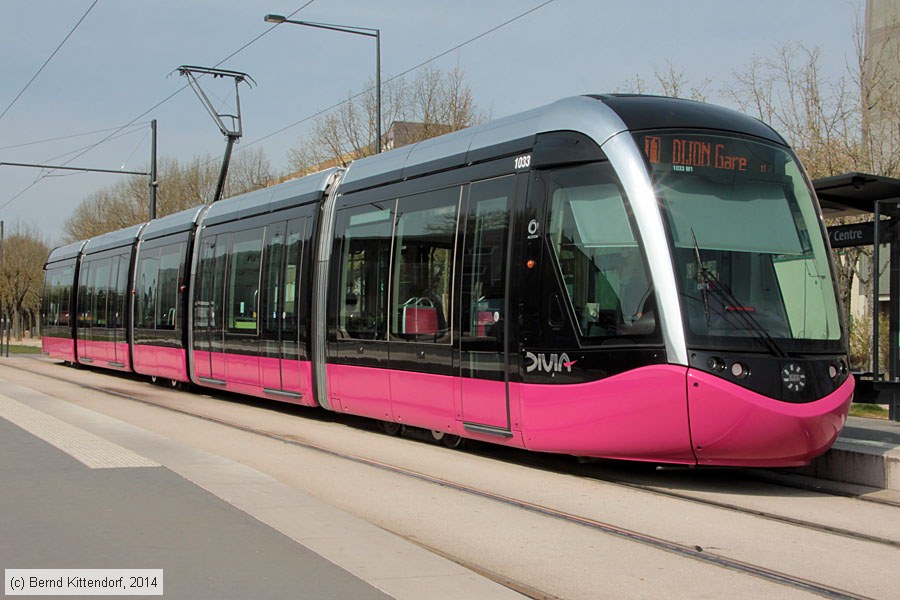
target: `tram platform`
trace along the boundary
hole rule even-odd
[[[166,598],[417,598],[521,598],[516,593],[461,566],[312,497],[250,467],[178,443],[158,435],[39,392],[0,379],[0,540],[0,567],[8,574],[18,569],[70,570],[161,570],[157,585]]]
[[[827,453],[815,460],[807,467],[796,469],[797,473],[821,479],[885,490],[900,493],[900,422],[854,417],[850,417],[835,444]]]

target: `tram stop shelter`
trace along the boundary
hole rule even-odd
[[[873,246],[873,257],[869,264],[874,271],[872,296],[873,301],[869,303],[869,316],[873,325],[872,356],[872,371],[855,373],[858,385],[854,401],[889,405],[889,416],[892,421],[900,421],[900,179],[860,173],[848,173],[815,180],[813,184],[825,218],[871,215],[871,220],[859,223],[827,227],[833,249],[861,246]],[[887,297],[888,328],[878,326],[884,303],[878,299]],[[887,338],[888,355],[885,368],[879,365],[886,363],[879,355],[880,342]],[[878,273],[881,269],[879,265],[885,265],[888,274],[886,283]]]

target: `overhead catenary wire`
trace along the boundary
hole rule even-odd
[[[55,177],[53,169],[46,169],[37,176],[32,183],[2,204],[0,204],[0,210],[2,210],[44,179],[50,177]],[[118,128],[119,132],[112,134],[108,141],[124,137],[140,131],[139,129],[134,129],[130,131],[120,131],[124,128]],[[78,153],[81,149],[76,149],[47,159],[42,163],[52,163],[72,154]],[[66,161],[62,166],[68,166],[76,157]],[[68,173],[64,176],[69,176],[77,173]],[[111,129],[106,129],[99,132],[108,131]],[[77,136],[68,136],[72,138]]]
[[[2,119],[16,103],[49,63],[56,55],[97,4],[99,0],[94,1],[65,37],[37,71],[10,103],[0,114],[0,119]]]
[[[6,146],[0,146],[0,150],[6,150],[59,141],[80,137],[88,136],[111,131],[119,131],[130,126],[128,125],[123,125],[96,130],[92,131],[73,134],[52,138],[48,138]],[[144,121],[130,125],[134,127],[143,127],[150,124],[150,121]]]
[[[503,28],[537,11],[556,1],[546,0],[541,3],[505,21],[419,63],[386,80],[384,83],[389,83]],[[114,129],[112,133],[95,143],[88,146],[63,164],[67,165],[102,144],[115,138],[120,131],[131,126],[140,119],[146,116],[188,88],[190,84],[186,84],[152,106],[121,127]],[[368,93],[371,87],[304,118],[289,124],[259,138],[243,144],[239,152],[324,114]],[[280,25],[280,23],[273,25],[216,63],[213,68],[218,67],[241,52]],[[23,195],[50,174],[48,173],[41,176],[9,200],[0,206],[0,211]],[[287,18],[291,18],[314,2],[316,0],[309,0],[289,14]]]
[[[182,92],[190,87],[189,83],[182,86],[165,98],[140,114],[123,126],[122,128],[128,127],[133,123],[149,114]],[[227,56],[216,63],[212,68],[217,68],[227,61],[272,31],[278,25],[274,25],[269,28]],[[109,140],[114,134],[97,142],[89,147],[83,152],[71,160],[73,160],[77,158]],[[309,0],[301,6],[293,11],[290,15],[292,17],[313,3],[316,0]]]
[[[162,100],[158,102],[125,124],[116,129],[109,135],[89,146],[75,156],[68,160],[64,165],[68,164],[102,144],[115,138],[118,133],[152,112],[188,88],[191,84],[185,84]],[[217,67],[236,55],[272,31],[278,25],[276,24],[266,30],[215,64],[213,68]],[[0,206],[1,211],[31,189],[50,174],[49,172],[40,176],[34,181]],[[309,0],[289,14],[289,19],[312,4],[316,0]],[[93,2],[96,4],[98,0]]]

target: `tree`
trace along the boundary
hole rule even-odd
[[[73,241],[85,239],[147,221],[149,217],[149,188],[147,179],[143,177],[130,177],[94,193],[83,200],[63,225],[65,241]],[[156,216],[160,217],[211,202],[215,191],[220,165],[218,160],[209,156],[196,157],[185,163],[169,158],[162,159],[159,164],[159,184]],[[273,178],[269,160],[262,148],[235,153],[230,165],[224,196],[228,197],[263,187]]]
[[[621,92],[638,94],[657,93],[666,96],[677,98],[685,98],[702,102],[707,101],[708,89],[712,82],[708,77],[699,85],[695,86],[690,83],[683,68],[677,68],[671,61],[667,61],[665,69],[654,68],[653,77],[656,89],[651,92],[646,81],[638,74],[626,81],[624,87],[620,89]]]
[[[431,67],[421,71],[410,84],[400,77],[388,80],[382,87],[382,122],[396,125],[404,121],[417,126],[404,128],[402,141],[390,131],[385,132],[383,142],[388,149],[411,143],[478,124],[487,118],[476,109],[471,90],[465,82],[464,74],[459,67],[447,72]],[[308,137],[299,141],[289,152],[288,159],[295,172],[307,173],[333,166],[346,166],[354,160],[374,154],[376,149],[376,107],[375,90],[371,89],[362,95],[350,96],[339,108],[319,118]]]
[[[36,227],[17,224],[11,235],[6,235],[0,250],[0,306],[4,315],[12,319],[14,338],[21,339],[24,330],[30,329],[38,323],[43,282],[43,266],[50,250]]]

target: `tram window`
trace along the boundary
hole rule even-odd
[[[110,276],[110,259],[105,259],[96,261],[92,263],[90,283],[92,302],[91,320],[94,327],[108,327],[108,304]]]
[[[194,328],[208,334],[221,331],[223,324],[222,316],[223,292],[225,274],[226,252],[231,234],[221,234],[202,237],[200,241],[200,258],[198,266],[197,285],[197,294],[194,300]]]
[[[394,263],[391,321],[391,335],[400,339],[431,342],[449,342],[452,269],[460,188],[454,187],[399,199],[394,252]]]
[[[77,326],[80,328],[86,328],[91,326],[91,305],[92,297],[90,291],[89,279],[91,268],[91,263],[83,262],[80,272],[78,283],[78,295],[77,299],[78,309],[78,319]]]
[[[45,288],[42,311],[47,325],[60,326],[65,326],[69,324],[69,307],[70,287],[74,272],[74,267],[70,266],[48,270],[45,279]]]
[[[306,219],[298,219],[288,223],[286,244],[285,271],[282,313],[283,319],[282,330],[285,334],[295,334],[298,327],[298,300],[301,284],[300,276],[303,252],[303,238],[305,237]],[[286,337],[296,337],[291,335]]]
[[[179,273],[182,257],[182,243],[165,247],[161,251],[159,262],[159,282],[157,302],[158,304],[155,324],[157,329],[174,330],[177,322],[177,309]]]
[[[74,274],[74,267],[69,266],[63,269],[59,274],[56,282],[56,286],[58,290],[58,315],[56,323],[61,326],[68,326],[70,322],[70,309],[71,301],[70,299],[72,291],[71,285]]]
[[[142,254],[138,267],[138,276],[136,290],[137,300],[136,313],[136,327],[148,329],[154,329],[156,304],[156,294],[158,289],[159,257],[159,249],[151,249]]]
[[[258,315],[260,264],[264,228],[257,228],[234,234],[230,260],[230,271],[228,295],[228,331],[232,333],[256,335],[258,328]]]
[[[283,222],[268,227],[267,233],[264,269],[266,280],[266,292],[263,325],[263,331],[268,334],[272,334],[271,338],[276,339],[283,296],[283,273],[282,269],[285,235],[285,223]]]
[[[623,195],[609,166],[594,164],[553,172],[550,189],[551,203],[550,225],[548,233],[565,286],[565,291],[581,334],[584,338],[608,338],[616,336],[642,336],[656,331],[654,300],[649,276],[626,212]]]
[[[111,258],[111,266],[109,296],[108,307],[108,327],[113,328],[120,328],[124,327],[124,321],[126,302],[126,293],[128,274],[129,257],[125,254]]]
[[[461,295],[462,319],[460,330],[463,337],[476,338],[497,338],[502,329],[506,292],[506,252],[509,222],[509,205],[515,184],[514,176],[471,184],[465,253],[463,259],[463,270]]]
[[[341,270],[338,304],[338,337],[381,340],[386,339],[386,303],[390,258],[393,206],[386,204],[372,204],[340,211],[336,223],[336,229],[342,237]]]
[[[269,226],[267,230],[265,255],[263,268],[266,282],[264,301],[263,330],[270,339],[278,339],[278,331],[282,332],[284,340],[295,340],[297,328],[297,302],[300,284],[299,278],[301,266],[306,219],[302,218]]]

